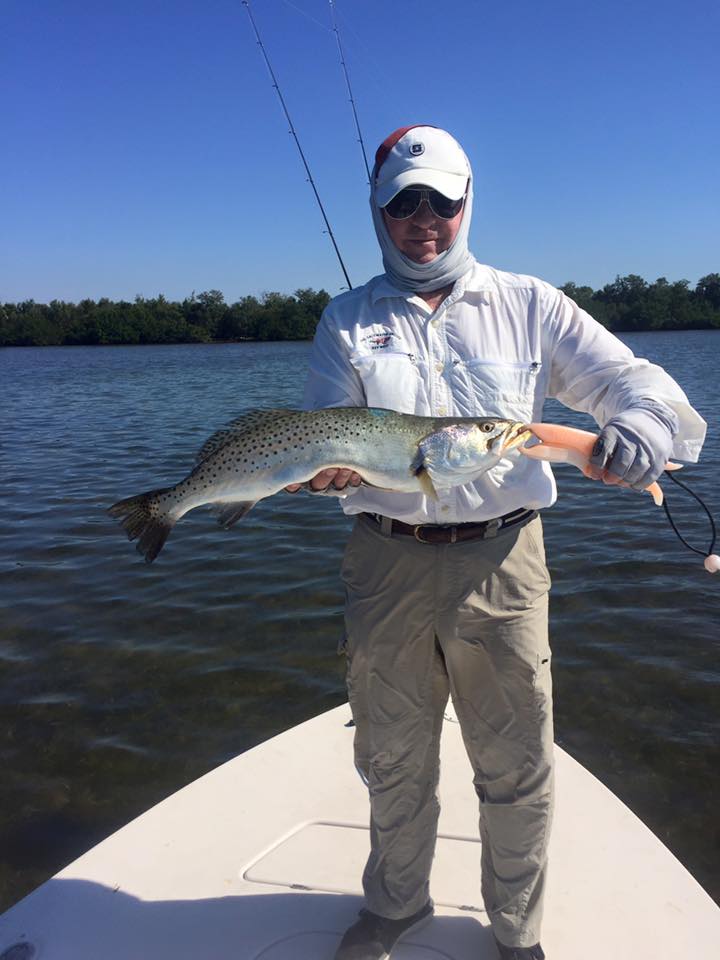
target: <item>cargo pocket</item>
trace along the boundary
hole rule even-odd
[[[368,406],[395,410],[399,412],[412,414],[422,412],[428,409],[429,402],[424,374],[425,363],[416,359],[412,353],[384,350],[369,355],[356,352],[350,355],[349,359],[362,381]]]
[[[534,701],[535,715],[539,731],[542,730],[542,724],[549,718],[552,723],[552,655],[549,647],[538,656],[538,661],[534,679]]]
[[[476,416],[494,416],[514,418],[524,422],[531,422],[536,408],[539,417],[542,407],[542,394],[537,388],[543,374],[541,362],[532,360],[513,362],[475,358],[455,363],[450,376],[458,380],[458,388],[473,398]]]

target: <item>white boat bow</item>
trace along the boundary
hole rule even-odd
[[[360,878],[369,845],[367,792],[352,765],[352,732],[347,704],[312,719],[235,758],[166,799],[79,858],[0,917],[0,960],[331,960],[339,939],[362,905]],[[688,960],[720,955],[720,909],[672,854],[633,813],[568,754],[556,747],[557,804],[551,844],[543,944],[548,960]],[[457,723],[449,715],[443,729],[440,834],[431,883],[437,913],[430,924],[393,950],[393,960],[494,960],[496,954],[480,895],[477,802]]]

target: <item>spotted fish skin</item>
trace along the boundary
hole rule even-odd
[[[364,483],[397,492],[422,492],[434,497],[434,484],[444,487],[464,483],[495,465],[508,448],[517,445],[529,436],[522,423],[498,418],[426,418],[373,408],[340,407],[314,411],[280,410],[255,410],[241,416],[211,436],[201,448],[193,471],[178,484],[121,500],[110,508],[109,514],[120,519],[130,540],[138,539],[137,548],[149,563],[157,557],[175,523],[188,511],[208,503],[218,510],[220,522],[227,528],[243,517],[257,501],[272,495],[290,484],[304,484],[325,468],[346,467],[360,474]]]

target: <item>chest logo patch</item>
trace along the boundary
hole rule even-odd
[[[370,334],[362,338],[363,343],[372,350],[380,350],[389,347],[395,336],[392,332],[384,331],[386,332]]]

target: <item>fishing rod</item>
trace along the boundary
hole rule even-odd
[[[285,116],[289,125],[289,131],[294,139],[310,183],[348,287],[352,290],[352,285],[319,194],[288,109],[250,7],[250,0],[241,0],[246,10],[259,47]],[[674,533],[688,549],[705,558],[705,569],[712,573],[720,571],[720,557],[713,553],[717,538],[714,520],[707,506],[698,495],[685,484],[682,483],[668,471],[667,476],[680,487],[687,491],[703,508],[709,519],[711,530],[711,538],[707,550],[699,549],[689,544],[680,533],[672,517],[665,499],[663,503],[666,516]],[[337,21],[334,0],[329,0],[333,27],[352,112],[369,184],[371,177],[366,152],[346,63]]]
[[[358,141],[360,145],[367,177],[368,186],[370,183],[371,176],[364,143],[357,112],[343,50],[337,20],[334,0],[329,0],[333,25],[333,29],[336,39],[342,68],[348,93],[358,137]]]
[[[256,39],[272,81],[272,85],[276,92],[285,116],[289,125],[289,131],[294,139],[307,175],[307,179],[311,186],[337,257],[347,284],[348,288],[352,290],[352,285],[319,194],[285,101],[250,7],[249,0],[242,0],[243,5],[246,9]]]

